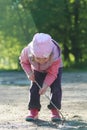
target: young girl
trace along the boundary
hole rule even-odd
[[[40,96],[46,92],[48,87],[50,87],[51,91],[51,100],[55,106],[59,109],[61,109],[61,102],[62,94],[61,85],[62,67],[61,51],[59,46],[57,42],[53,40],[49,34],[41,33],[36,33],[33,38],[32,40],[28,45],[28,46],[23,49],[21,54],[20,57],[20,63],[27,76],[32,82],[30,90],[30,98],[28,106],[29,112],[28,116],[26,117],[26,121],[32,121],[36,119],[38,119],[38,114],[41,108],[40,100]],[[51,119],[52,121],[56,121],[61,119],[61,117],[58,112],[52,104],[50,103],[48,106],[51,112]],[[35,82],[36,81],[41,87],[41,89],[39,88]]]

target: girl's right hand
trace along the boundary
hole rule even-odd
[[[28,74],[28,79],[34,82],[35,81],[35,77],[33,71],[29,76]]]

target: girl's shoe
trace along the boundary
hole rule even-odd
[[[38,109],[32,109],[29,111],[29,115],[26,117],[26,121],[33,121],[37,119],[38,119]]]
[[[61,121],[61,118],[58,111],[55,109],[51,109],[51,115],[52,113],[51,118],[51,120],[54,122]]]

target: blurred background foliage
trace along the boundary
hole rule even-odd
[[[87,13],[86,15],[87,9],[87,0],[8,0],[6,1],[0,0],[0,70],[4,69],[5,70],[18,70],[20,69],[19,60],[19,56],[21,52],[21,51],[32,39],[33,35],[37,32],[41,32],[48,33],[57,41],[58,41],[62,49],[62,54],[64,66],[66,68],[72,68],[87,69],[87,25],[86,27],[87,19]]]

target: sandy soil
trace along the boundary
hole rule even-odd
[[[45,95],[41,96],[41,100],[42,108],[39,114],[39,117],[42,121],[31,123],[25,121],[25,118],[28,112],[27,108],[28,100],[29,84],[30,84],[24,73],[15,72],[8,72],[10,73],[4,72],[0,72],[0,130],[45,130],[57,130],[75,130],[73,129],[80,130],[87,130],[87,72],[84,73],[80,72],[76,73],[63,73],[62,84],[63,94],[62,103],[62,107],[61,111],[64,116],[66,119],[65,123],[62,126],[61,122],[60,124],[54,124],[50,122],[50,112],[47,108],[47,103],[48,105],[49,101],[46,97]],[[46,94],[49,95],[49,89]]]

